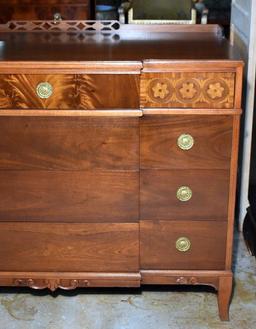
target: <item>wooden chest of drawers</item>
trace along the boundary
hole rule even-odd
[[[69,20],[81,20],[92,19],[92,15],[94,10],[94,1],[86,0],[0,0],[0,23],[2,24],[7,22],[11,20],[37,20],[35,19],[44,20],[60,19]]]
[[[37,289],[73,289],[79,287],[135,287],[144,284],[168,284],[209,285],[215,287],[218,293],[220,319],[228,320],[228,309],[232,288],[232,248],[239,130],[243,63],[236,58],[232,49],[220,34],[217,26],[147,26],[139,27],[102,24],[101,31],[73,33],[37,32],[9,32],[10,24],[2,26],[0,62],[0,286],[27,286]],[[16,27],[21,23],[13,22]]]

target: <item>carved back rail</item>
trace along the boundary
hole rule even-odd
[[[143,25],[135,24],[121,24],[117,21],[106,20],[102,21],[90,20],[62,20],[58,21],[54,20],[36,20],[32,21],[10,21],[5,24],[0,24],[0,32],[50,32],[82,33],[90,33],[113,34],[125,33],[162,32],[166,32],[173,33],[177,32],[192,33],[213,33],[222,36],[222,29],[217,25],[178,25],[180,26],[169,24],[147,24]]]
[[[0,32],[67,32],[65,33],[72,32],[79,33],[83,32],[113,33],[120,29],[120,23],[117,21],[56,21],[52,20],[50,21],[11,21],[5,24],[0,24]]]

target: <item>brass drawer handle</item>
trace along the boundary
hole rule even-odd
[[[189,134],[183,134],[181,135],[180,135],[177,141],[177,144],[180,149],[185,150],[189,150],[193,148],[194,144],[194,138]]]
[[[186,252],[190,250],[191,246],[191,244],[190,240],[186,237],[180,237],[176,242],[176,249],[181,252]]]
[[[58,22],[62,21],[62,17],[60,13],[58,13],[58,12],[54,14],[53,19],[55,24]]]
[[[193,194],[191,189],[187,186],[182,186],[177,190],[177,194],[176,195],[178,200],[183,201],[181,202],[186,202],[190,200],[192,198],[192,194]]]
[[[51,84],[47,82],[42,82],[38,84],[36,90],[38,97],[42,99],[48,99],[53,93],[53,88]]]

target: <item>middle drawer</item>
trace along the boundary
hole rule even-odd
[[[140,188],[141,220],[155,219],[162,220],[227,220],[229,192],[229,170],[142,170],[141,174]]]

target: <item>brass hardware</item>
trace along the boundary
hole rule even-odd
[[[189,251],[191,247],[191,243],[189,239],[185,237],[180,237],[176,242],[176,249],[181,252],[185,252]]]
[[[53,17],[55,25],[57,22],[58,22],[62,21],[62,17],[60,13],[55,13]]]
[[[51,84],[47,82],[42,82],[38,84],[36,90],[38,97],[43,98],[41,99],[46,99],[50,97],[51,96],[53,92],[53,88]]]
[[[192,190],[187,186],[182,186],[177,190],[177,194],[176,195],[178,200],[183,201],[181,202],[186,202],[190,200],[192,197]]]
[[[180,149],[185,150],[190,150],[194,145],[194,138],[189,134],[184,134],[180,135],[177,141],[177,144]]]

